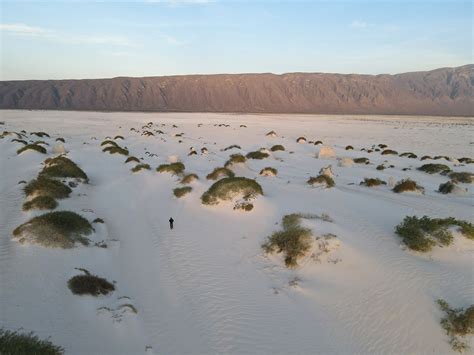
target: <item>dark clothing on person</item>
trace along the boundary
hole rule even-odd
[[[170,218],[169,220],[170,226],[171,231],[173,228],[174,219],[172,218]]]

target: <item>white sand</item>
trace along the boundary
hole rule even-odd
[[[108,240],[109,248],[83,247],[65,250],[23,245],[10,239],[12,230],[40,211],[21,212],[24,197],[18,181],[34,179],[47,155],[31,152],[15,155],[20,146],[8,137],[0,141],[0,327],[32,331],[64,347],[68,354],[141,354],[149,345],[156,354],[217,353],[452,353],[447,337],[439,324],[442,313],[434,302],[441,297],[455,307],[467,307],[474,302],[473,261],[474,243],[457,234],[454,245],[422,255],[404,250],[393,229],[407,215],[458,218],[473,221],[473,194],[471,185],[462,184],[469,189],[464,195],[442,195],[434,191],[448,178],[415,171],[416,166],[431,162],[359,151],[382,142],[400,153],[410,151],[418,155],[447,155],[455,158],[474,157],[474,122],[469,118],[253,115],[1,111],[1,130],[45,131],[51,134],[49,153],[56,137],[65,137],[67,154],[90,176],[90,184],[77,187],[68,199],[60,200],[58,210],[74,210],[90,220],[100,216],[107,223],[97,226],[99,236]],[[335,221],[303,220],[316,234],[333,233],[338,239],[329,241],[330,252],[316,261],[307,257],[300,268],[290,271],[283,266],[281,256],[266,257],[259,247],[268,235],[277,229],[283,215],[296,212],[330,215]],[[268,148],[275,144],[284,144],[286,151],[273,152],[267,160],[252,160],[232,167],[236,175],[257,178],[266,195],[257,199],[252,212],[233,211],[230,203],[203,207],[199,197],[213,183],[204,177],[216,167],[222,166],[230,154]],[[303,135],[310,141],[320,140],[335,149],[337,157],[369,157],[371,165],[333,166],[336,187],[329,189],[311,188],[305,182],[329,163],[315,158],[319,148],[311,144],[297,144],[296,138]],[[82,267],[116,282],[116,292],[100,298],[72,295],[66,281],[78,272],[73,268]],[[158,165],[178,158],[186,164],[186,173],[197,173],[201,179],[191,184],[193,191],[179,200],[171,194],[178,185],[176,177],[154,171]],[[100,142],[107,136],[124,135],[117,142],[153,168],[133,175],[123,156],[101,153]],[[358,185],[366,177],[378,177],[388,181],[410,177],[425,187],[425,194],[395,194],[386,187],[369,188]],[[123,295],[139,310],[137,315],[128,313],[117,323],[109,313],[97,314],[100,306],[116,307]],[[157,123],[149,130],[160,129],[166,134],[147,137],[140,134],[148,121]],[[257,175],[267,165],[278,169],[278,175],[271,179]],[[192,145],[198,152],[206,145],[210,154],[187,156]],[[456,171],[473,171],[474,165],[460,167],[440,159]],[[378,171],[374,168],[386,160],[396,168]],[[243,150],[220,151],[231,144],[239,144]],[[175,230],[168,230],[168,217],[175,218]],[[270,130],[278,131],[278,137],[265,137]],[[353,151],[343,150],[349,144],[355,147]]]

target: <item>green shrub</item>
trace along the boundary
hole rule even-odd
[[[44,132],[31,132],[30,135],[35,135],[41,138],[46,137],[48,137],[49,139],[50,135]]]
[[[369,159],[364,157],[360,157],[362,158],[357,158],[353,159],[354,163],[361,164],[367,164],[369,163]]]
[[[126,159],[125,164],[131,162],[135,162],[140,163],[140,161],[137,157],[133,156],[131,156]]]
[[[179,175],[183,173],[185,169],[185,167],[183,163],[179,162],[175,162],[175,163],[166,164],[162,164],[156,168],[156,171],[161,173],[165,172],[170,173],[174,175]]]
[[[15,138],[10,141],[12,142],[16,142],[24,144],[22,145],[27,145],[28,143],[28,142],[22,139],[19,139]]]
[[[108,146],[103,149],[103,152],[108,152],[111,154],[118,154],[127,156],[129,153],[130,152],[126,149],[118,146]]]
[[[50,212],[33,218],[27,222],[19,226],[13,231],[13,235],[18,238],[30,239],[31,241],[47,247],[73,248],[76,241],[84,245],[89,245],[89,240],[83,236],[91,234],[93,228],[87,220],[81,216],[73,212],[67,211],[58,211],[56,212]]]
[[[455,219],[451,217],[442,219],[440,218],[430,218],[426,216],[419,218],[415,216],[406,216],[403,222],[396,227],[395,232],[400,236],[407,247],[413,250],[421,252],[427,252],[431,250],[433,246],[437,245],[442,246],[446,246],[451,244],[453,240],[453,236],[451,232],[448,228],[452,226],[459,226],[459,232],[469,239],[474,239],[474,225],[465,221]]]
[[[324,184],[327,186],[326,187],[330,188],[335,186],[335,183],[333,179],[329,176],[321,174],[322,175],[320,175],[316,177],[310,177],[308,181],[306,182],[310,185],[320,184]]]
[[[194,173],[190,173],[192,174],[188,174],[183,177],[180,182],[182,184],[188,184],[194,181],[199,179],[198,175]]]
[[[202,203],[208,205],[214,205],[219,203],[219,200],[230,200],[239,194],[246,196],[250,196],[263,195],[263,191],[260,185],[254,180],[243,177],[227,177],[229,178],[224,178],[214,183],[201,197]]]
[[[108,145],[116,147],[120,147],[119,146],[115,141],[110,140],[106,140],[102,142],[101,145],[101,146]]]
[[[404,179],[397,183],[393,189],[391,190],[396,193],[400,193],[408,191],[424,191],[423,187],[419,186],[416,182],[410,179]]]
[[[72,293],[78,295],[88,295],[95,296],[106,295],[111,292],[115,291],[115,286],[104,278],[99,277],[91,274],[87,272],[85,275],[77,275],[68,280],[68,286]]]
[[[355,148],[353,146],[349,145],[345,147],[346,152],[348,150],[352,150]]]
[[[298,258],[305,255],[311,247],[312,242],[311,235],[312,234],[311,230],[300,226],[300,216],[295,214],[285,216],[282,220],[283,230],[274,232],[271,236],[267,237],[267,241],[261,246],[266,253],[272,253],[276,252],[279,253],[283,252],[284,254],[285,265],[288,267],[296,267],[298,264]]]
[[[31,181],[24,187],[24,192],[26,196],[47,196],[58,199],[67,198],[72,191],[71,188],[59,181],[42,176],[38,176],[38,178]]]
[[[263,176],[276,176],[278,172],[277,169],[276,169],[272,167],[266,167],[262,169],[259,174]]]
[[[242,148],[238,145],[234,145],[236,144],[232,145],[231,145],[223,149],[223,151],[226,151],[232,149],[240,149]]]
[[[64,156],[58,156],[54,158],[49,158],[44,161],[45,165],[41,172],[40,171],[40,176],[48,177],[61,178],[75,178],[82,179],[87,181],[88,178],[85,172],[80,168],[71,160]]]
[[[175,197],[179,198],[183,196],[192,191],[192,187],[188,186],[184,186],[186,187],[181,187],[175,188],[173,191],[173,195],[174,193]]]
[[[33,332],[27,333],[21,333],[17,331],[10,331],[2,328],[0,331],[0,354],[7,355],[24,355],[28,354],[49,355],[59,355],[64,354],[64,349],[61,347],[53,344],[49,339],[45,340],[39,339]]]
[[[384,149],[388,147],[388,145],[384,144],[378,144],[378,147],[382,149]]]
[[[49,209],[51,210],[56,208],[58,204],[55,199],[49,196],[37,196],[31,200],[24,203],[23,206],[23,211],[27,211],[31,209],[37,209],[44,210]]]
[[[212,180],[216,180],[221,177],[224,176],[230,177],[234,177],[235,175],[232,171],[227,168],[223,167],[219,167],[217,168],[216,168],[210,173],[206,176],[207,179]]]
[[[254,206],[252,203],[246,202],[242,202],[235,204],[236,205],[232,208],[235,210],[242,210],[247,212],[251,212],[249,211],[253,210]]]
[[[452,193],[454,189],[456,186],[456,184],[451,181],[448,181],[448,182],[440,184],[438,190],[439,193],[446,194]]]
[[[398,155],[398,152],[394,150],[388,149],[384,150],[383,150],[381,154],[382,155]]]
[[[40,145],[44,145],[49,146],[49,144],[47,142],[43,141],[36,141],[33,143],[31,144]]]
[[[224,167],[228,167],[232,165],[233,164],[241,163],[245,163],[246,161],[246,157],[241,154],[232,154],[224,165]]]
[[[61,137],[58,138],[57,137],[55,141],[59,141],[63,143],[65,143],[65,139]]]
[[[459,162],[465,164],[470,164],[474,163],[474,159],[466,157],[463,157],[458,159]]]
[[[430,156],[426,155],[422,157],[421,157],[420,161],[421,159],[421,161],[429,159],[431,159],[429,160],[434,159]]]
[[[417,158],[417,155],[411,152],[407,152],[400,154],[400,157],[405,157],[413,159]]]
[[[445,312],[445,317],[440,321],[441,325],[445,330],[447,334],[450,338],[449,342],[454,351],[462,352],[469,349],[468,344],[459,338],[474,334],[474,304],[465,309],[462,308],[452,309],[446,301],[439,299],[437,302],[441,309],[441,310]]]
[[[386,182],[378,178],[364,178],[364,181],[361,182],[360,185],[364,185],[368,187],[378,186],[382,185],[386,185]]]
[[[43,154],[46,154],[47,152],[45,148],[40,145],[34,144],[28,144],[17,150],[17,154],[21,154],[23,152],[27,150],[33,150]]]
[[[376,167],[377,168],[375,169],[380,171],[385,169],[385,166],[382,164],[381,164]]]
[[[272,152],[279,151],[285,151],[285,147],[282,145],[275,145],[270,148],[270,149]]]
[[[444,164],[433,164],[429,163],[431,164],[425,164],[418,168],[416,169],[430,174],[441,173],[446,173],[452,170],[446,165]]]
[[[447,156],[435,156],[433,159],[435,160],[444,159],[444,160],[448,161],[451,159]]]
[[[143,169],[148,170],[152,169],[151,168],[149,164],[148,164],[140,163],[142,164],[138,164],[130,170],[133,172],[138,172]]]
[[[264,152],[258,151],[252,151],[254,152],[250,152],[245,156],[249,159],[256,159],[260,160],[269,157],[269,154]]]
[[[123,140],[125,138],[123,136],[119,135],[118,135],[114,137],[115,141],[117,139],[119,139]]]
[[[448,174],[449,177],[455,181],[463,183],[472,183],[474,179],[474,174],[467,172],[452,172]]]

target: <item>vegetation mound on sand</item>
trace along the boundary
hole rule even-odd
[[[260,160],[269,157],[269,154],[265,152],[259,151],[252,151],[254,152],[250,152],[245,156],[249,159],[256,159]]]
[[[115,285],[104,278],[93,275],[88,272],[89,271],[83,270],[87,273],[83,275],[77,275],[68,280],[68,286],[72,293],[78,295],[88,295],[95,296],[106,295],[111,292],[115,290]]]
[[[392,190],[392,191],[396,193],[400,193],[408,191],[416,191],[423,192],[424,188],[420,186],[414,181],[408,178],[408,179],[401,180],[401,181],[396,184]]]
[[[333,179],[329,176],[321,174],[316,177],[310,177],[308,181],[306,182],[310,185],[326,185],[327,188],[330,188],[335,186],[335,183]]]
[[[233,164],[241,163],[245,163],[246,161],[246,157],[241,154],[232,154],[224,165],[226,168],[232,165]]]
[[[61,137],[57,138],[56,139],[55,141],[57,142],[60,141],[60,142],[65,143],[65,139]]]
[[[270,149],[272,152],[279,151],[285,151],[285,147],[282,145],[275,145],[270,148]]]
[[[128,156],[129,152],[127,149],[117,146],[108,146],[103,149],[103,152],[108,152],[111,154],[119,154],[123,155]]]
[[[33,209],[46,210],[51,210],[56,208],[58,204],[55,199],[49,196],[37,196],[31,200],[24,203],[23,206],[23,210],[26,211]]]
[[[361,164],[369,164],[369,159],[365,157],[361,157],[359,158],[355,158],[353,159],[354,163]]]
[[[182,184],[188,184],[194,181],[199,179],[198,175],[194,173],[190,173],[192,174],[188,174],[183,177],[180,182]]]
[[[456,186],[455,182],[451,181],[447,181],[446,183],[443,183],[439,185],[438,192],[443,194],[447,194],[451,193],[455,190],[457,186]]]
[[[411,152],[406,152],[399,155],[401,157],[405,157],[413,159],[416,159],[417,157],[417,155]]]
[[[473,183],[474,179],[474,174],[467,172],[452,172],[447,175],[456,182],[465,183]]]
[[[115,141],[117,139],[119,139],[123,140],[125,138],[123,136],[119,135],[118,135],[114,137]]]
[[[206,176],[207,179],[212,180],[216,180],[224,176],[229,177],[233,177],[235,176],[234,172],[225,167],[219,167],[217,168],[216,168],[210,173]]]
[[[465,164],[470,164],[474,163],[474,159],[466,157],[463,157],[458,159],[459,162]]]
[[[253,210],[254,206],[252,203],[248,202],[239,202],[234,205],[233,210],[241,210],[247,212],[251,212],[249,211]]]
[[[468,344],[459,338],[474,334],[474,304],[465,309],[462,308],[452,309],[446,301],[438,298],[437,302],[441,310],[445,312],[445,316],[440,323],[450,338],[449,343],[454,351],[462,352],[468,350],[469,348]]]
[[[474,227],[471,223],[450,217],[442,219],[443,218],[430,218],[426,216],[419,218],[415,216],[406,216],[403,221],[403,222],[396,226],[395,232],[401,237],[404,243],[409,249],[421,252],[427,252],[431,250],[433,246],[437,245],[442,246],[447,246],[451,244],[453,240],[453,236],[448,227],[457,226],[459,227],[459,232],[469,239],[474,239]]]
[[[125,164],[131,162],[135,162],[140,163],[140,161],[137,157],[133,156],[131,156],[126,159]]]
[[[231,145],[223,149],[223,151],[226,151],[232,149],[240,149],[242,148],[238,145],[234,145],[236,144],[232,145]]]
[[[72,248],[78,242],[84,245],[89,245],[89,240],[84,236],[91,234],[93,228],[89,222],[83,217],[71,211],[58,211],[56,212],[50,212],[33,218],[27,222],[19,226],[13,231],[13,235],[21,240],[23,238],[47,247]]]
[[[249,197],[253,197],[257,195],[263,195],[262,187],[254,180],[243,177],[227,177],[229,178],[224,178],[214,183],[201,197],[202,203],[206,205],[214,205],[219,203],[219,200],[230,200],[240,194]]]
[[[48,137],[49,139],[50,135],[45,132],[31,132],[30,135],[35,135],[41,138],[46,137]]]
[[[348,150],[352,150],[355,148],[353,146],[349,145],[345,147],[346,152]]]
[[[53,158],[49,158],[45,160],[45,166],[40,173],[40,176],[59,178],[75,178],[82,179],[86,181],[88,180],[86,173],[80,168],[71,160],[64,156],[58,156]]]
[[[179,162],[175,162],[175,163],[166,164],[162,164],[156,168],[156,171],[162,173],[166,172],[175,175],[179,175],[183,173],[185,169],[185,167],[183,163]]]
[[[278,172],[277,169],[276,169],[272,167],[266,167],[262,169],[259,174],[262,176],[276,176]]]
[[[381,154],[382,155],[398,155],[398,152],[394,150],[388,149],[384,150],[383,150]]]
[[[0,354],[9,355],[23,355],[27,354],[50,355],[59,355],[64,354],[64,350],[62,347],[55,345],[50,341],[48,339],[44,340],[39,339],[33,332],[27,333],[22,333],[15,331],[6,330],[2,328],[0,331]]]
[[[312,239],[311,237],[312,233],[310,229],[302,227],[300,224],[301,217],[297,214],[291,214],[283,217],[282,222],[283,230],[274,232],[271,236],[267,237],[267,241],[261,246],[266,253],[272,253],[276,252],[279,253],[283,252],[284,254],[285,265],[288,267],[296,267],[298,264],[298,259],[306,254],[310,250],[312,243]]]
[[[29,144],[25,145],[17,150],[17,154],[20,154],[28,150],[33,150],[43,154],[45,154],[47,153],[46,149],[42,146],[37,144]]]
[[[119,146],[115,141],[110,140],[106,140],[102,142],[101,145],[101,146],[108,145],[116,147],[120,147]]]
[[[28,142],[22,139],[19,139],[15,138],[10,141],[12,142],[16,142],[24,144],[22,145],[27,145],[28,143]]]
[[[381,164],[376,167],[377,168],[375,169],[380,171],[385,169],[385,166],[382,164]]]
[[[364,185],[368,187],[378,186],[382,185],[386,185],[386,182],[378,178],[364,178],[364,181],[361,182],[360,185]]]
[[[443,164],[433,164],[429,163],[431,164],[425,164],[417,168],[417,170],[425,172],[430,174],[441,173],[446,173],[452,170],[447,165]]]
[[[58,199],[67,198],[72,191],[70,187],[66,185],[59,181],[40,175],[38,178],[31,181],[24,187],[24,192],[26,196],[47,196]]]
[[[175,188],[173,191],[173,195],[174,193],[175,197],[179,198],[183,196],[192,191],[192,187],[188,186],[184,186],[186,187],[181,187]]]
[[[143,169],[148,170],[152,169],[151,168],[149,164],[141,163],[142,164],[138,164],[130,170],[133,172],[138,172]]]

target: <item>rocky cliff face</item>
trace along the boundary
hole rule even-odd
[[[121,77],[110,79],[23,81],[0,81],[0,108],[5,109],[109,110],[114,111],[179,111],[202,112],[303,113],[373,114],[396,114],[474,116],[474,64],[455,68],[445,68],[424,72],[417,72],[392,75],[350,75],[315,73],[290,73],[281,75],[267,74],[241,74],[195,75],[134,78]]]

